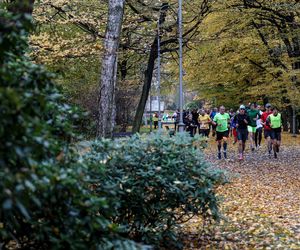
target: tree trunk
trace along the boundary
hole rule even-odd
[[[16,14],[28,14],[32,15],[33,9],[34,4],[35,0],[13,0],[9,1],[7,9],[9,9],[7,10]]]
[[[289,132],[292,134],[299,134],[299,124],[298,126],[299,121],[299,117],[297,115],[297,111],[296,113],[295,107],[291,106],[288,107],[289,116],[290,130]],[[295,129],[294,127],[295,124]],[[295,122],[294,120],[295,118]]]
[[[158,50],[157,46],[158,38],[157,36],[152,43],[148,61],[147,68],[144,74],[144,82],[143,86],[142,93],[134,119],[132,132],[134,133],[139,132],[143,117],[145,107],[149,96],[153,74],[154,69],[155,65],[155,61],[158,56]],[[160,10],[159,21],[160,25],[161,25],[165,22],[166,18],[166,12],[169,8],[169,4],[164,2],[161,6]]]
[[[289,108],[290,108],[291,119],[290,126],[290,133],[294,134],[298,134],[299,133],[298,122],[296,109],[298,108],[296,106],[292,104]],[[299,81],[296,75],[295,74],[292,78],[293,88],[299,88]],[[299,70],[298,65],[299,67],[300,63],[298,62],[292,65],[294,70]]]
[[[124,0],[109,0],[109,9],[108,18],[105,37],[104,48],[105,50],[102,62],[100,85],[98,108],[97,131],[97,137],[111,137],[114,126],[115,121],[115,92],[117,69],[117,55],[119,44],[121,30],[123,18],[124,8]]]
[[[289,111],[287,110],[283,110],[285,111],[281,112],[283,124],[283,131],[288,132],[289,130],[288,123],[289,125]]]
[[[134,119],[132,132],[135,133],[139,132],[143,117],[144,111],[151,87],[152,78],[155,65],[155,61],[157,57],[157,38],[155,38],[152,44],[149,57],[148,62],[147,68],[144,74],[144,82],[143,86],[142,93]]]

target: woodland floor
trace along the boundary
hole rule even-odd
[[[267,154],[265,145],[260,149],[254,152],[247,151],[246,157],[244,162],[237,161],[237,146],[230,143],[228,160],[216,160],[216,144],[211,141],[207,151],[208,160],[218,167],[227,171],[230,178],[230,183],[223,186],[218,189],[219,198],[221,199],[220,208],[223,219],[218,223],[214,223],[208,226],[204,226],[200,218],[195,218],[187,224],[183,225],[186,241],[186,249],[300,249],[300,137],[293,138],[289,135],[285,134],[283,138],[283,144],[278,159],[269,158]]]

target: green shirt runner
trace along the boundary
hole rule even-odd
[[[224,113],[224,114],[219,113],[217,114],[216,114],[213,121],[217,123],[216,131],[219,132],[223,132],[228,131],[228,123],[230,119],[230,117],[228,113]]]
[[[273,114],[270,115],[269,118],[271,124],[271,128],[274,129],[276,129],[281,128],[282,124],[281,114],[279,112],[276,116]]]
[[[253,119],[260,117],[259,116],[261,115],[259,115],[259,111],[255,109],[253,110],[249,109],[247,114],[248,114],[250,121],[249,126],[254,127],[258,126],[257,125],[256,122],[257,121]]]

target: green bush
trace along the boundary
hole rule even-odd
[[[19,18],[0,9],[0,142],[0,248],[9,248],[12,241],[22,249],[137,249],[142,248],[135,243],[122,237],[123,228],[111,220],[116,214],[117,209],[120,205],[112,190],[103,188],[103,196],[96,194],[91,187],[91,173],[101,176],[103,172],[102,168],[97,168],[94,173],[85,165],[78,161],[78,154],[69,149],[69,143],[74,134],[74,122],[80,117],[75,108],[63,103],[62,97],[51,80],[52,76],[40,66],[34,64],[25,55],[28,48],[27,43],[27,34],[31,25],[30,18]]]
[[[134,240],[159,247],[163,245],[172,249],[181,247],[178,235],[180,223],[189,219],[196,215],[218,219],[218,201],[213,189],[224,181],[222,172],[212,169],[204,158],[203,152],[194,146],[197,139],[182,135],[171,138],[158,133],[142,137],[136,135],[129,139],[112,140],[104,140],[92,143],[91,151],[84,156],[84,160],[90,167],[95,169],[100,168],[105,170],[104,175],[97,175],[95,190],[100,196],[104,195],[103,190],[111,189],[118,195],[120,204],[117,209],[117,216],[112,220],[118,224],[126,225],[127,236]]]

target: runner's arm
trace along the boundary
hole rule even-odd
[[[206,123],[206,124],[210,124],[211,122],[211,118],[209,116]]]
[[[230,128],[231,120],[230,116],[228,115],[227,123],[227,127]]]
[[[215,126],[217,126],[217,122],[216,115],[212,121],[212,124]]]
[[[261,121],[262,125],[266,126],[266,119],[264,113],[263,113],[261,117]]]
[[[271,121],[269,115],[266,120],[266,125],[267,125],[271,127],[272,127]]]
[[[247,115],[246,122],[247,120],[246,124],[249,124],[250,122],[250,117],[248,116]]]

